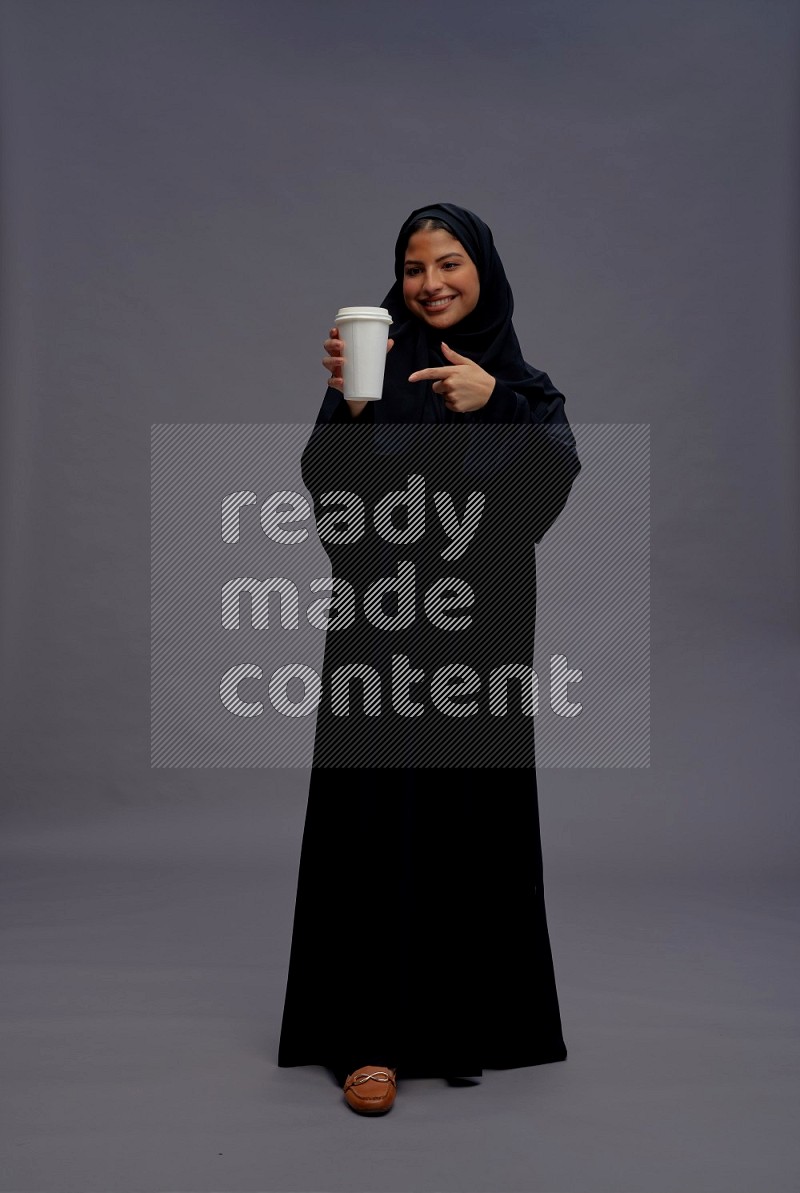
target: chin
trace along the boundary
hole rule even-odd
[[[455,325],[459,321],[459,317],[453,317],[453,313],[448,312],[439,316],[432,316],[427,312],[421,310],[420,316],[424,322],[430,326],[440,330],[444,330]]]

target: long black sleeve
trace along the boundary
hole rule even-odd
[[[581,468],[574,436],[565,413],[565,396],[555,387],[546,373],[539,372],[534,385],[524,395],[498,380],[487,404],[478,411],[466,461],[467,470],[477,478],[491,479],[495,486],[500,483],[514,490],[517,500],[524,503],[527,534],[538,544],[564,508],[574,480]]]

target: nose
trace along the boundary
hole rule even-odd
[[[429,266],[426,270],[422,288],[423,293],[427,296],[431,296],[438,292],[442,287],[442,283],[441,274],[437,266]]]

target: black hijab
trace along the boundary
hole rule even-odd
[[[374,444],[382,455],[406,451],[414,437],[409,431],[398,434],[395,424],[466,423],[487,421],[485,411],[457,412],[447,409],[442,396],[434,392],[430,381],[409,383],[408,376],[416,370],[450,364],[441,351],[442,337],[457,352],[475,361],[500,383],[526,398],[533,412],[544,399],[563,398],[546,375],[524,361],[512,321],[515,302],[489,227],[473,212],[450,203],[428,205],[412,211],[401,227],[395,246],[395,281],[381,305],[388,309],[393,321],[389,333],[395,343],[387,358],[382,400],[369,403],[357,421],[374,423]],[[477,268],[480,287],[479,303],[461,322],[441,332],[411,314],[403,299],[404,254],[415,222],[428,218],[443,222],[463,247]],[[329,389],[317,422],[352,421],[339,390]]]
[[[512,322],[513,295],[489,228],[475,213],[451,204],[434,204],[413,211],[401,228],[395,247],[395,282],[383,302],[394,319],[390,333],[395,339],[391,372],[387,361],[387,387],[390,404],[400,412],[410,403],[422,421],[440,421],[448,415],[463,421],[464,415],[448,411],[440,395],[433,393],[430,383],[409,383],[410,391],[403,392],[398,383],[416,369],[450,364],[441,351],[442,337],[457,352],[472,359],[493,376],[517,390],[536,373],[523,360]],[[456,325],[441,332],[420,320],[407,309],[403,297],[404,257],[414,224],[427,217],[444,223],[468,254],[478,270],[480,293],[476,308]],[[406,362],[411,367],[404,372]]]
[[[381,305],[388,309],[393,320],[389,333],[395,344],[387,356],[382,400],[369,402],[357,420],[352,418],[340,390],[328,387],[311,441],[330,424],[348,424],[357,433],[346,437],[351,449],[359,448],[358,466],[364,476],[379,457],[415,456],[415,464],[425,450],[433,452],[437,461],[449,459],[457,442],[466,446],[460,462],[465,476],[475,478],[506,477],[513,461],[522,461],[522,480],[531,490],[537,513],[532,535],[537,542],[563,505],[580,464],[573,435],[564,412],[564,395],[555,387],[547,374],[524,361],[513,325],[513,296],[489,227],[472,211],[444,202],[414,209],[402,225],[395,246],[395,281]],[[475,309],[444,333],[414,316],[405,305],[402,292],[405,253],[415,222],[429,218],[444,223],[471,258],[478,270],[480,293]],[[434,392],[430,381],[411,383],[407,377],[417,370],[449,364],[441,350],[442,335],[450,348],[480,364],[499,383],[488,404],[476,411],[459,412],[448,409],[442,396]],[[454,429],[455,439],[448,432],[446,445],[438,430],[428,432],[425,424],[449,424]],[[343,441],[337,441],[334,459],[338,461]],[[464,438],[454,428],[466,423]],[[326,479],[327,489],[343,487]]]

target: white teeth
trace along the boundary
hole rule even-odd
[[[430,308],[441,307],[447,305],[451,300],[452,296],[448,296],[447,298],[439,300],[427,301],[423,304]]]

